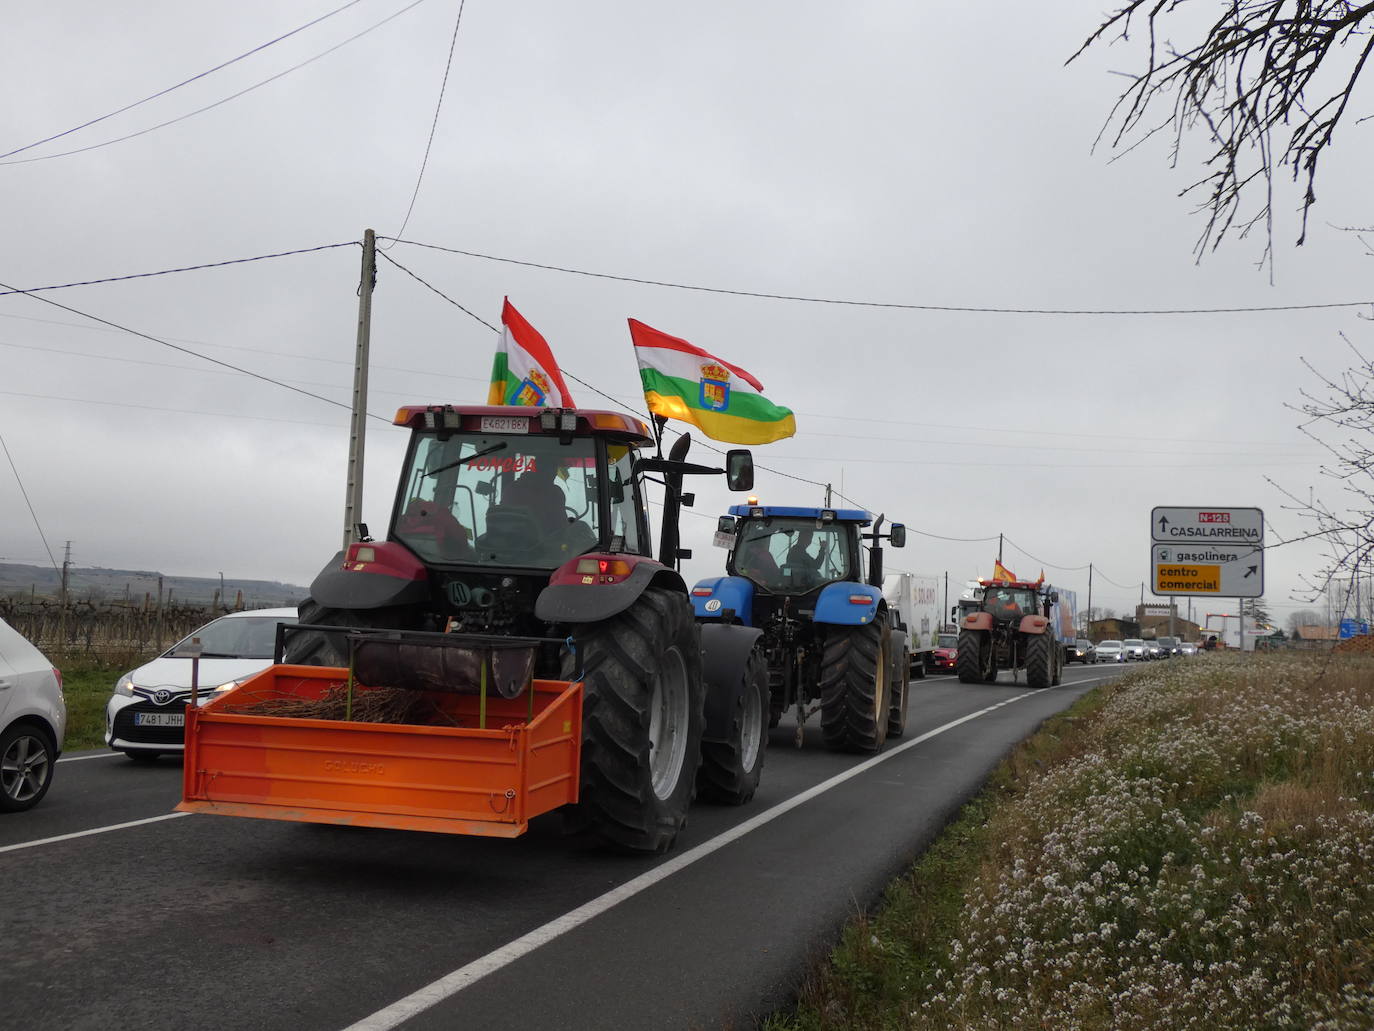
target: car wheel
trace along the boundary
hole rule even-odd
[[[46,793],[52,780],[55,756],[52,740],[44,730],[31,723],[24,722],[15,724],[0,734],[0,812],[16,812],[30,809],[40,801]]]

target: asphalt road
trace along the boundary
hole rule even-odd
[[[866,905],[922,850],[1014,744],[1119,667],[1069,667],[1062,687],[1035,692],[1013,684],[966,686],[945,675],[914,682],[908,733],[875,758],[827,753],[816,729],[799,751],[787,721],[774,731],[759,795],[745,808],[697,806],[673,853],[651,860],[606,854],[580,838],[563,836],[557,815],[540,818],[522,839],[508,841],[171,813],[180,796],[180,762],[137,765],[120,756],[90,753],[63,758],[46,800],[29,813],[0,816],[0,1016],[0,1026],[26,1029],[191,1028],[304,1031],[347,1028],[748,1028],[757,1017],[788,1002],[810,963],[823,956],[847,918]]]

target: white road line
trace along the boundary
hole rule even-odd
[[[816,797],[919,744],[1019,700],[1054,688],[1029,690],[945,724],[879,754],[779,804],[549,922],[519,938],[455,970],[394,1003],[349,1026],[345,1031],[388,1031],[570,931]],[[1077,681],[1060,686],[1076,686],[1094,681]]]
[[[59,764],[67,762],[71,762],[96,759],[119,757],[123,757],[123,753],[112,751],[107,752],[84,755],[63,757],[56,760]]]
[[[4,853],[123,829],[145,825],[191,815],[185,812],[172,812],[158,816],[101,827],[25,842],[0,847],[0,854]]]

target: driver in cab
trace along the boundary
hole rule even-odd
[[[1012,620],[1019,619],[1023,613],[1015,594],[1009,590],[999,589],[995,594],[993,604],[990,608],[996,618],[1003,620]]]
[[[533,468],[529,468],[514,481],[506,492],[502,501],[503,505],[528,509],[542,533],[550,534],[566,528],[569,522],[566,512],[566,497],[562,489],[554,482],[556,474],[556,463],[551,461],[540,461],[536,464],[532,461]]]

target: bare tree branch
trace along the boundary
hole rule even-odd
[[[1111,131],[1112,148],[1132,148],[1170,124],[1176,132],[1170,161],[1176,163],[1184,135],[1202,128],[1213,150],[1203,163],[1206,173],[1181,192],[1203,196],[1198,208],[1208,216],[1195,250],[1199,259],[1229,235],[1245,238],[1256,226],[1265,226],[1266,242],[1260,263],[1272,263],[1275,172],[1286,168],[1301,191],[1299,246],[1305,241],[1321,160],[1346,116],[1356,84],[1374,52],[1374,2],[1356,3],[1351,0],[1214,0],[1222,10],[1197,43],[1179,49],[1168,41],[1166,30],[1185,8],[1194,10],[1207,0],[1132,0],[1105,20],[1068,60],[1073,61],[1091,47],[1130,42],[1133,25],[1145,26],[1144,65],[1113,105],[1099,139]],[[1147,126],[1146,118],[1154,108],[1166,108],[1164,122]]]

